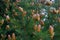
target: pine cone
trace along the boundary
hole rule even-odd
[[[36,32],[37,28],[37,25],[34,25],[34,29]]]
[[[41,30],[41,25],[39,24],[37,28],[37,32],[40,32]]]
[[[11,40],[11,36],[9,34],[8,36],[8,40]]]
[[[6,26],[7,31],[10,27],[9,25],[6,25]]]
[[[16,40],[16,38],[15,33],[12,33],[12,40]]]
[[[20,7],[18,8],[20,12],[23,12],[24,11],[22,7]]]

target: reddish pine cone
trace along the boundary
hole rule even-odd
[[[58,18],[58,22],[60,23],[60,18]]]
[[[48,6],[52,5],[52,2],[50,1],[48,2],[44,3]]]
[[[20,2],[22,0],[16,0],[16,2]]]
[[[31,2],[30,5],[33,6],[34,4],[34,2]]]
[[[4,0],[6,3],[10,1],[11,0]]]
[[[53,40],[54,35],[54,31],[51,36],[50,36],[52,40]]]
[[[6,30],[7,30],[11,27],[9,25],[6,25]]]
[[[24,11],[22,7],[17,8],[19,9],[19,11],[23,12]]]
[[[1,34],[1,37],[4,38],[4,36],[5,35]]]
[[[32,10],[32,15],[34,15],[35,11],[36,10]]]
[[[54,36],[54,30],[53,26],[50,25],[49,30],[50,36],[52,40]]]
[[[36,10],[32,10],[33,14],[35,11]]]
[[[50,25],[49,29],[49,33],[52,35],[54,31],[54,29],[52,25]]]
[[[40,18],[40,15],[38,13],[33,15],[33,19],[38,20],[39,22]]]
[[[13,16],[18,16],[18,14],[14,9],[13,12]]]
[[[25,11],[24,10],[22,16],[26,16],[27,12]]]
[[[36,18],[39,22],[40,19],[40,15],[38,14],[36,14]]]
[[[40,22],[41,25],[44,25],[44,21],[42,19]]]
[[[17,16],[18,16],[18,13],[16,12],[12,15]]]
[[[37,25],[34,25],[34,29],[36,32],[37,28]]]
[[[8,36],[8,40],[11,40],[11,36],[9,34]]]
[[[0,22],[0,25],[4,23],[4,19],[3,18]]]
[[[6,17],[6,21],[10,22],[10,18],[8,14]]]
[[[58,10],[59,10],[59,14],[60,12],[60,6]]]
[[[37,28],[37,32],[40,32],[41,30],[41,25],[39,24]]]
[[[57,10],[53,10],[53,13],[57,14],[59,11]]]
[[[16,38],[15,33],[12,33],[12,40],[16,40]]]

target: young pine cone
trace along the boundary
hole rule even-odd
[[[53,26],[50,25],[49,29],[49,33],[51,34],[55,31],[54,30]]]
[[[60,23],[60,18],[58,18],[58,22]]]
[[[6,26],[7,31],[10,27],[9,25],[6,25]]]
[[[49,30],[50,36],[52,40],[54,36],[54,29],[52,25],[50,25]]]
[[[34,25],[34,29],[36,32],[37,28],[37,25]]]
[[[58,10],[59,10],[59,14],[60,12],[60,6]]]
[[[31,2],[30,5],[33,6],[34,4],[34,2]]]
[[[8,40],[11,40],[11,36],[9,34],[8,36]]]
[[[1,40],[4,40],[5,37],[2,33],[1,36]]]
[[[52,1],[49,1],[45,2],[45,5],[49,6],[53,4]]]
[[[16,12],[12,15],[17,16],[18,16],[18,13]]]
[[[22,0],[16,0],[16,2],[20,2]]]
[[[4,0],[6,3],[10,1],[11,0]]]
[[[6,17],[6,21],[10,22],[10,18],[8,14]]]
[[[15,33],[12,33],[12,40],[16,40],[16,38]]]
[[[40,32],[41,31],[41,27],[40,23],[37,27],[37,32]]]
[[[44,21],[42,19],[40,22],[41,25],[44,25]]]
[[[27,12],[25,11],[24,10],[22,16],[26,16]]]
[[[22,12],[24,11],[22,7],[19,7],[18,10]]]
[[[32,15],[34,15],[35,11],[36,10],[32,10]]]
[[[53,32],[50,37],[51,37],[52,40],[53,40],[54,34],[54,32]]]
[[[40,19],[40,15],[38,14],[34,14],[33,16],[33,20],[34,19],[39,21]]]
[[[57,10],[53,10],[53,13],[57,14],[59,11]]]
[[[4,19],[3,18],[0,22],[0,26],[4,23]]]

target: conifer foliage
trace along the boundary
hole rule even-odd
[[[0,40],[60,40],[60,7],[59,3],[60,1],[58,0],[0,0]]]

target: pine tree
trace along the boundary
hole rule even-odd
[[[0,0],[0,40],[60,40],[60,33],[59,35],[60,31],[60,26],[59,28],[60,24],[60,13],[59,0],[54,0],[56,1],[52,0]]]

